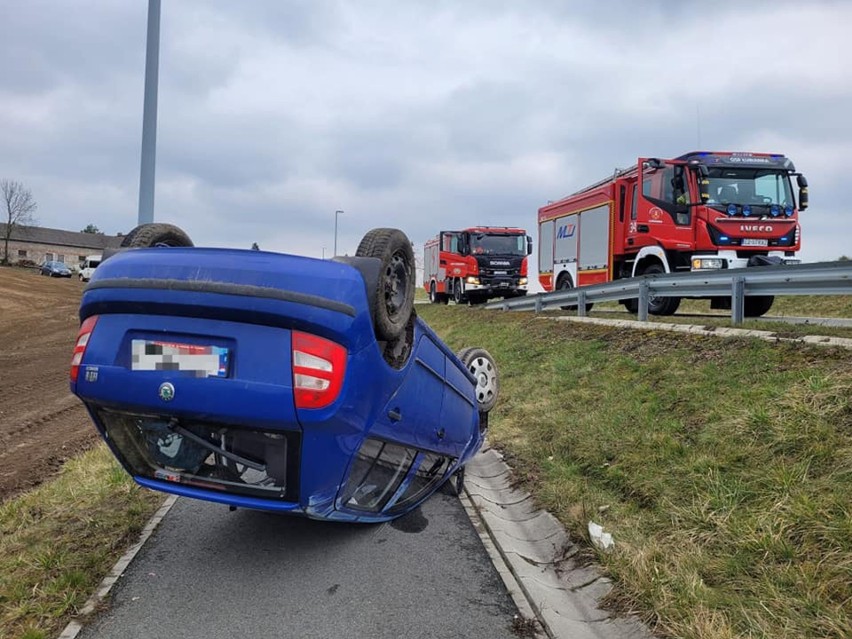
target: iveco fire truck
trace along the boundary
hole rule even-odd
[[[636,166],[615,172],[612,176],[554,203],[550,203],[538,210],[540,283],[548,291],[600,283],[647,274],[798,263],[795,256],[801,245],[798,215],[808,204],[807,181],[784,155],[734,152],[692,152],[673,159],[639,158]],[[745,316],[760,316],[769,310],[774,299],[770,296],[745,297]],[[657,315],[671,315],[678,309],[680,298],[651,298],[648,311]],[[711,298],[712,308],[730,308],[730,298]],[[622,301],[631,312],[636,312],[637,300]],[[790,181],[795,176],[798,187],[798,203]]]
[[[434,238],[426,242],[424,248],[424,286],[432,303],[447,303],[450,297],[457,303],[479,304],[496,297],[508,298],[526,295],[528,289],[527,268],[527,257],[532,251],[532,240],[523,229],[518,228],[481,226],[457,231],[442,231]]]

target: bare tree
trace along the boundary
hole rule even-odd
[[[3,200],[3,218],[5,222],[3,235],[4,245],[3,264],[9,264],[9,242],[14,230],[19,227],[34,226],[37,222],[33,215],[37,207],[30,190],[21,183],[16,181],[2,180],[0,184]]]

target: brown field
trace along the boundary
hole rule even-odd
[[[68,373],[72,347],[79,326],[77,311],[83,286],[77,279],[55,279],[39,276],[36,271],[0,266],[0,500],[28,489],[51,477],[69,459],[98,442],[98,435],[81,403],[69,392]]]

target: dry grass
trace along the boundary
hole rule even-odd
[[[33,639],[54,636],[82,606],[123,551],[136,540],[143,526],[162,501],[162,496],[139,488],[119,466],[103,444],[68,463],[58,478],[30,492],[0,504],[0,636]]]

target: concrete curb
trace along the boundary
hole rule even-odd
[[[113,567],[109,574],[103,579],[99,588],[82,607],[75,619],[68,623],[57,639],[75,639],[83,627],[83,621],[94,612],[103,603],[113,586],[120,577],[171,508],[177,500],[177,496],[170,495],[147,523],[140,534],[139,540],[130,548],[126,551]]]
[[[637,330],[677,332],[720,337],[745,337],[761,339],[766,341],[780,343],[803,343],[821,346],[836,346],[852,350],[852,339],[847,338],[813,335],[798,337],[780,337],[775,332],[724,327],[714,327],[710,329],[700,325],[640,322],[633,320],[614,320],[599,318],[564,316],[557,317],[544,317],[540,319],[563,321],[568,321],[606,326],[628,328]]]
[[[491,544],[499,556],[494,563],[521,611],[532,610],[547,636],[554,639],[651,639],[651,632],[636,619],[615,617],[600,608],[599,602],[611,589],[611,582],[594,567],[581,565],[573,559],[578,550],[554,516],[535,507],[530,496],[512,486],[510,469],[494,449],[483,449],[466,467],[465,492],[475,514],[474,524],[479,523],[488,536],[480,535],[491,555]],[[511,575],[508,580],[500,566],[506,566]],[[521,604],[516,593],[521,593],[525,601]]]

